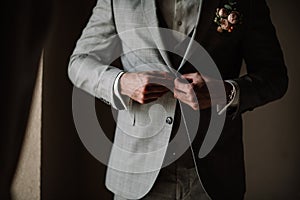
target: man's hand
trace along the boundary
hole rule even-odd
[[[206,77],[202,77],[198,72],[195,73],[185,74],[180,77],[181,78],[176,78],[174,81],[174,97],[186,104],[190,106],[192,109],[196,110],[210,108],[211,106],[211,98],[213,98],[215,103],[224,102],[224,93],[223,96],[219,89],[209,92],[206,83],[211,82],[208,84],[223,84],[223,81],[216,80],[210,79]],[[225,87],[226,91],[230,90],[231,85],[225,83]]]
[[[145,104],[154,101],[163,95],[170,90],[167,88],[173,88],[174,77],[167,72],[159,71],[153,71],[151,72],[128,72],[123,74],[120,79],[120,89],[121,94],[125,95],[142,104]]]

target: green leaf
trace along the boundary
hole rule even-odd
[[[232,10],[232,7],[229,5],[227,4],[223,6],[225,7],[225,8],[229,10]]]
[[[220,25],[219,18],[217,17],[215,17],[214,22],[219,25]]]
[[[236,0],[228,0],[229,4],[231,5],[235,5],[237,2],[234,1]]]

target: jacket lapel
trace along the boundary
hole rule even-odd
[[[156,6],[155,0],[141,0],[142,2],[142,7],[144,15],[144,19],[146,23],[150,33],[161,55],[168,67],[172,68],[170,67],[172,66],[170,60],[166,51],[164,50],[165,48],[160,32],[157,14],[156,9],[157,9]]]
[[[144,19],[150,32],[153,39],[154,40],[159,51],[166,64],[170,67],[172,66],[169,58],[167,52],[164,50],[165,48],[158,26],[159,27],[158,19],[156,9],[157,9],[156,5],[155,0],[141,0],[143,12],[144,14]],[[201,12],[198,26],[197,27],[197,32],[195,38],[195,40],[201,44],[203,41],[207,33],[210,26],[213,22],[215,16],[216,10],[217,9],[219,5],[221,0],[203,0]]]
[[[213,23],[216,11],[219,5],[221,0],[203,0],[203,2],[200,16],[199,23],[197,27],[197,33],[195,37],[195,40],[201,44],[205,38],[206,34],[207,34],[208,30],[212,23]]]

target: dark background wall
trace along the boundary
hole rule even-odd
[[[45,50],[43,79],[42,128],[42,191],[41,196],[43,200],[78,199],[110,199],[112,195],[104,189],[104,177],[105,173],[104,166],[96,160],[90,155],[82,144],[77,134],[73,123],[71,101],[72,85],[68,79],[67,70],[68,62],[70,54],[74,48],[75,42],[80,35],[82,29],[87,21],[95,2],[91,0],[57,0],[55,6],[52,29]]]
[[[77,134],[73,123],[71,105],[72,85],[68,79],[67,72],[69,57],[79,36],[87,21],[95,4],[95,0],[62,0],[56,1],[52,29],[45,51],[43,79],[42,128],[42,200],[65,199],[112,199],[112,194],[106,190],[104,185],[105,167],[90,155],[82,144]],[[290,78],[290,86],[287,94],[283,99],[258,109],[253,112],[244,115],[244,133],[247,177],[247,200],[263,200],[300,199],[300,193],[299,189],[300,183],[300,154],[298,145],[300,140],[298,125],[299,121],[298,114],[300,110],[297,101],[299,97],[299,78],[295,76],[299,74],[297,55],[300,51],[299,42],[300,29],[298,25],[298,15],[299,3],[291,0],[282,1],[278,0],[268,0],[273,20],[278,31],[278,35],[284,51]],[[98,103],[99,109],[109,109],[102,104]]]
[[[299,78],[300,71],[299,64],[300,41],[299,36],[300,32],[297,11],[300,7],[300,2],[291,0],[284,1],[276,0],[267,0],[269,4],[274,25],[276,26],[279,39],[283,49],[289,74],[290,82],[288,91],[285,97],[278,101],[258,109],[245,115],[244,137],[246,152],[246,163],[248,190],[247,196],[249,200],[264,199],[292,199],[300,199],[300,156],[299,113],[300,109],[297,105],[299,100],[299,87],[300,83]]]

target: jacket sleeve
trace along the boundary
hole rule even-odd
[[[270,12],[265,0],[251,0],[251,11],[247,17],[246,17],[244,22],[247,27],[242,44],[242,50],[247,69],[247,74],[235,80],[238,84],[240,89],[240,94],[239,99],[240,101],[237,114],[239,114],[265,104],[271,101],[281,98],[286,93],[288,85],[288,81],[287,70],[285,65],[282,51],[279,42],[277,38],[275,29],[270,18]]]
[[[110,64],[121,55],[121,45],[120,40],[116,33],[115,23],[113,17],[113,12],[111,0],[98,0],[96,5],[93,10],[92,16],[90,18],[88,23],[84,29],[81,36],[77,42],[76,46],[71,56],[68,68],[68,76],[75,86],[85,91],[117,109],[122,109],[124,108],[118,99],[114,94],[114,82],[118,74],[122,72],[122,70]]]

